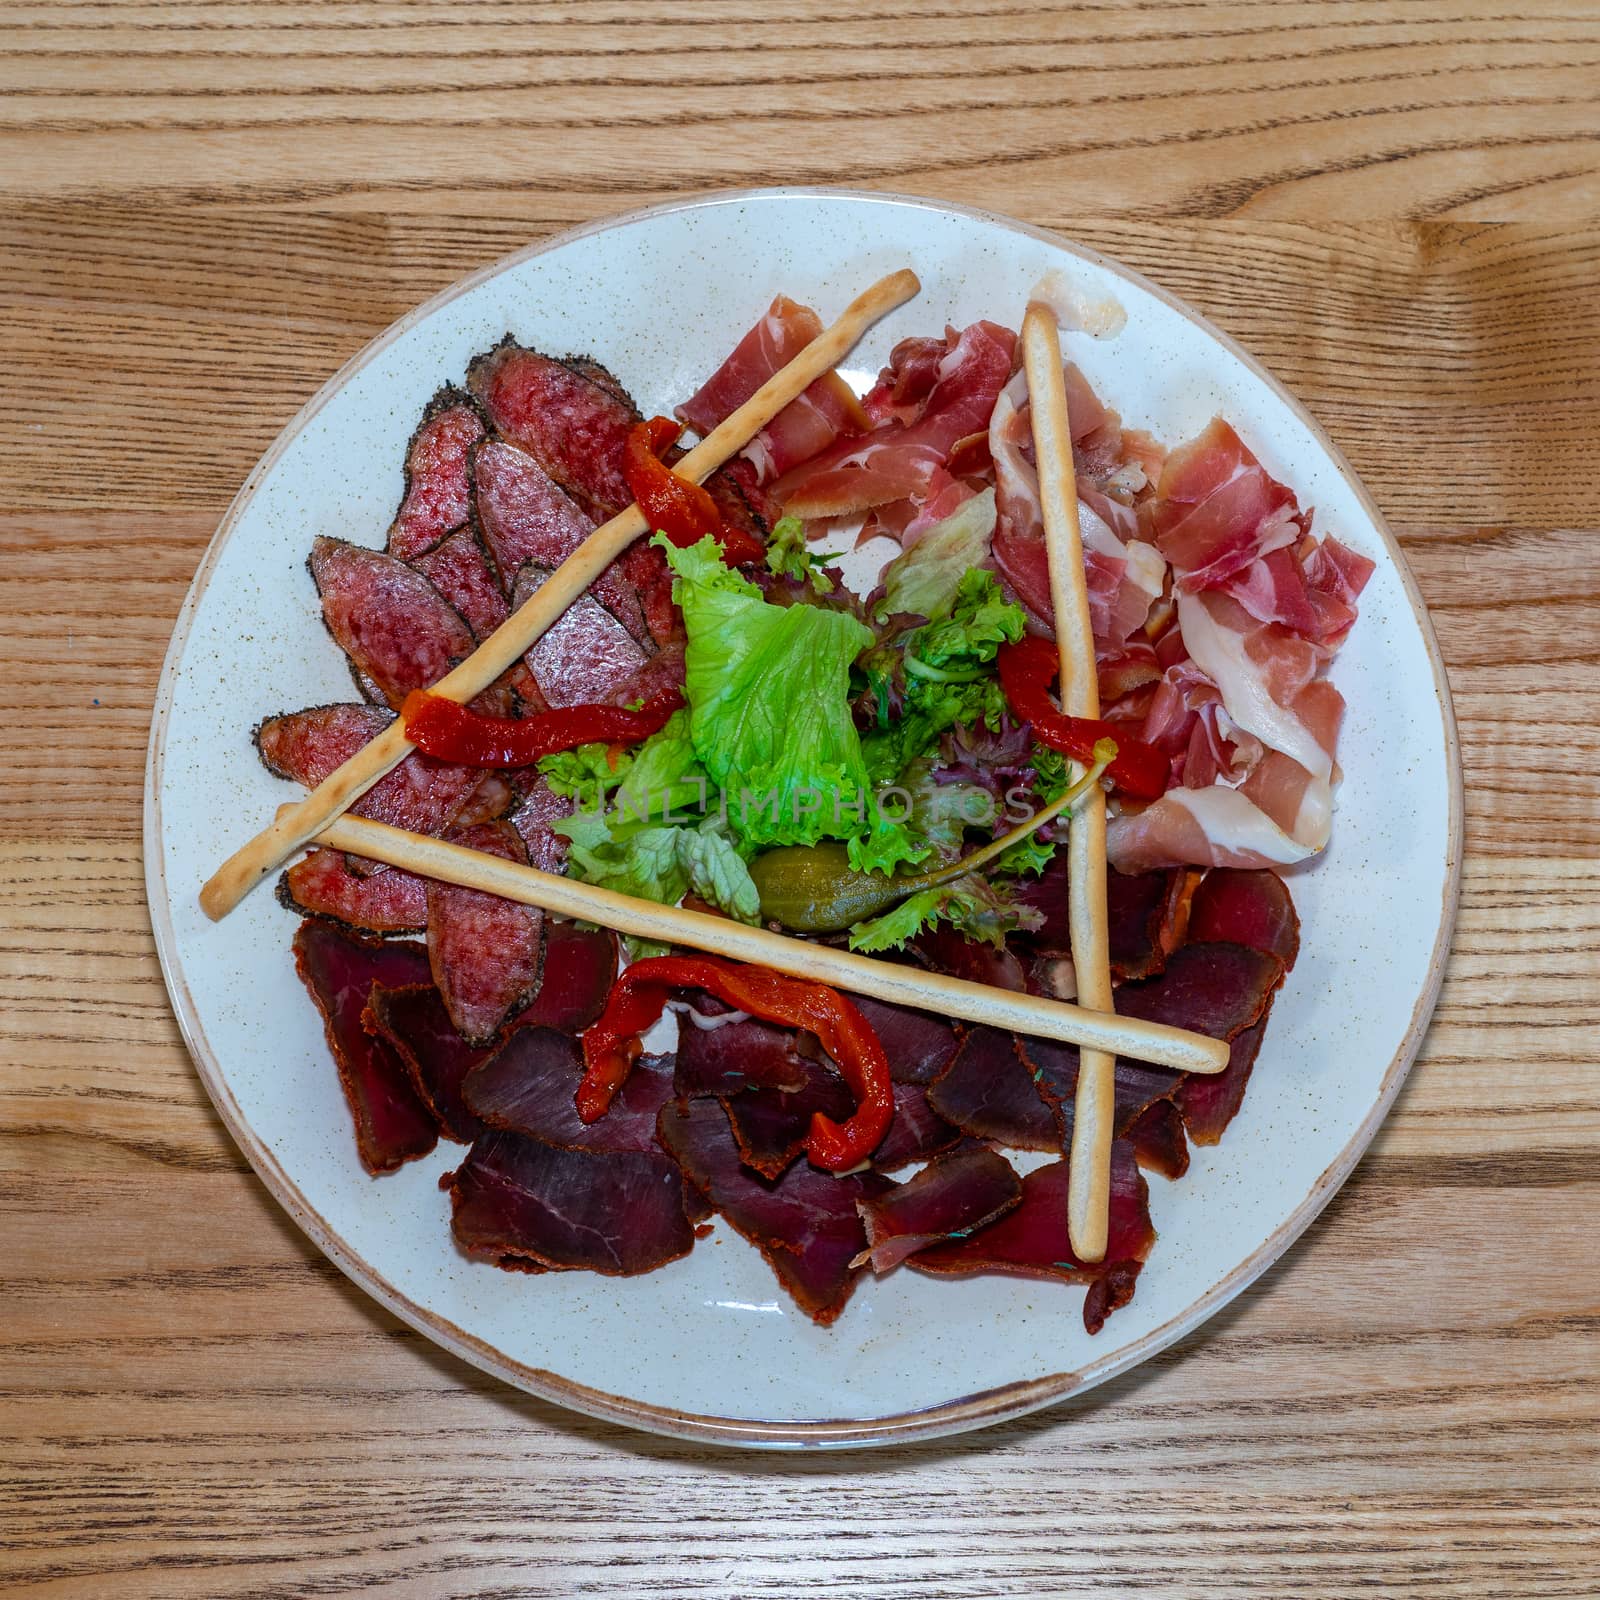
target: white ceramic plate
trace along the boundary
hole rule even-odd
[[[1008,1418],[1092,1386],[1169,1345],[1250,1283],[1302,1232],[1353,1167],[1402,1081],[1433,1006],[1457,899],[1461,801],[1454,726],[1436,643],[1398,548],[1354,474],[1308,415],[1244,352],[1176,300],[1124,268],[1056,237],[992,215],[881,195],[796,190],[718,195],[574,231],[472,276],[397,323],[342,369],[288,426],[241,489],[205,556],[176,628],[158,693],[146,782],[146,881],[161,960],[176,1012],[206,1088],[254,1168],[299,1224],[343,1270],[407,1322],[480,1367],[564,1405],[667,1433],[752,1445],[854,1444],[929,1437]],[[218,926],[196,906],[198,885],[286,796],[255,758],[249,732],[262,715],[351,696],[347,670],[323,631],[303,560],[319,532],[379,545],[396,502],[404,444],[426,399],[508,329],[541,349],[590,351],[618,372],[648,415],[690,394],[780,289],[832,316],[870,280],[910,263],[924,292],[874,330],[849,367],[870,374],[900,337],[986,317],[1017,326],[1030,288],[1048,268],[1127,307],[1127,329],[1112,342],[1072,338],[1071,354],[1123,419],[1175,444],[1220,411],[1329,531],[1378,562],[1334,678],[1350,702],[1340,750],[1346,773],[1331,850],[1292,884],[1305,932],[1300,960],[1278,1000],[1244,1108],[1218,1149],[1198,1149],[1182,1182],[1150,1181],[1158,1243],[1131,1303],[1091,1339],[1081,1325],[1082,1290],[1000,1278],[934,1282],[905,1270],[863,1285],[833,1330],[817,1329],[788,1302],[755,1252],[723,1225],[685,1260],[634,1281],[576,1273],[532,1279],[466,1261],[453,1247],[437,1177],[460,1157],[452,1145],[377,1182],[362,1172],[319,1024],[291,968],[292,920],[264,889]]]

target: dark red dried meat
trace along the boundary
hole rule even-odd
[[[364,932],[383,934],[422,932],[426,922],[426,886],[424,880],[399,868],[364,877],[351,872],[341,851],[317,849],[282,873],[276,890],[280,904],[297,914],[327,919]]]
[[[393,556],[326,537],[315,539],[309,563],[329,632],[358,668],[377,684],[396,710],[410,691],[432,686],[476,647],[471,628],[423,575]]]
[[[638,697],[630,690],[650,657],[619,622],[587,594],[568,607],[525,654],[526,661],[546,702],[554,708],[583,704],[628,703]],[[518,576],[513,604],[519,608],[547,580],[549,573],[530,564]]]
[[[367,1032],[383,1040],[404,1064],[421,1101],[428,1106],[445,1136],[462,1143],[471,1143],[485,1128],[463,1101],[462,1085],[468,1074],[486,1058],[486,1050],[468,1044],[457,1032],[438,992],[431,982],[401,987],[373,986],[362,1022]]]
[[[684,1208],[682,1179],[672,1160],[658,1152],[599,1153],[561,1149],[515,1133],[495,1129],[479,1138],[449,1182],[454,1237],[467,1255],[506,1266],[528,1261],[551,1269],[586,1269],[610,1276],[632,1276],[653,1270],[689,1253],[695,1237]]]
[[[1127,875],[1112,869],[1107,874],[1107,918],[1108,950],[1112,972],[1117,979],[1143,978],[1159,971],[1176,939],[1176,925],[1186,872],[1182,868]],[[1038,878],[1023,879],[1017,887],[1017,899],[1042,913],[1044,923],[1026,936],[1029,946],[1047,957],[1067,957],[1071,955],[1066,851],[1059,849]]]
[[[937,1078],[949,1065],[955,1054],[958,1041],[954,1025],[948,1020],[924,1011],[859,995],[851,995],[852,999],[874,1029],[889,1059],[891,1077],[900,1084],[927,1084]]]
[[[1190,1136],[1197,1145],[1215,1145],[1241,1106],[1256,1057],[1259,1051],[1267,1020],[1265,1013],[1258,1022],[1240,1032],[1231,1042],[1229,1063],[1221,1074],[1189,1075],[1173,1097]]]
[[[566,560],[594,528],[594,520],[573,501],[529,454],[501,441],[490,439],[475,449],[473,460],[474,488],[478,524],[498,571],[508,598],[517,575],[528,562],[552,570]],[[612,565],[591,585],[589,593],[642,644],[651,637],[639,594],[620,562]]]
[[[1189,943],[1173,952],[1160,976],[1120,986],[1114,997],[1118,1014],[1197,1031],[1218,1039],[1230,1039],[1261,1016],[1284,975],[1283,963],[1274,956],[1229,943]]]
[[[1125,1132],[1141,1166],[1168,1179],[1178,1179],[1188,1170],[1189,1150],[1182,1117],[1172,1099],[1160,1099],[1153,1102],[1133,1120]]]
[[[1018,1050],[1042,1098],[1055,1114],[1061,1149],[1069,1149],[1074,1123],[1074,1107],[1079,1065],[1078,1047],[1057,1041],[1018,1035]],[[1184,1078],[1183,1073],[1118,1057],[1114,1065],[1113,1128],[1121,1136],[1148,1106],[1173,1094]]]
[[[537,996],[527,1008],[512,1019],[511,1027],[538,1025],[578,1034],[600,1017],[617,974],[619,947],[617,935],[606,929],[583,928],[572,922],[545,918],[542,965]]]
[[[881,1172],[892,1172],[912,1163],[926,1160],[952,1147],[963,1137],[961,1132],[938,1115],[929,1104],[926,1086],[918,1084],[895,1083],[894,1092],[895,1111],[887,1134],[872,1156],[872,1168]]]
[[[1268,869],[1256,870],[1217,868],[1207,873],[1194,893],[1190,907],[1188,942],[1228,942],[1275,956],[1287,971],[1293,967],[1299,949],[1299,921],[1287,887],[1277,874]]]
[[[909,1180],[886,1193],[857,1202],[868,1240],[869,1261],[875,1273],[885,1273],[925,1247],[963,1238],[1014,1208],[1021,1198],[1021,1183],[1008,1161],[981,1144],[969,1143],[937,1158]]]
[[[399,986],[427,981],[427,955],[420,944],[363,939],[322,921],[305,920],[292,940],[296,969],[321,1016],[353,1122],[359,1158],[368,1172],[376,1176],[430,1152],[438,1141],[434,1118],[415,1090],[404,1065],[385,1042],[366,1033],[361,1020],[374,984]]]
[[[736,1231],[756,1245],[790,1295],[814,1321],[826,1327],[839,1317],[861,1274],[850,1263],[867,1242],[855,1203],[886,1191],[891,1181],[872,1173],[840,1176],[822,1172],[803,1160],[792,1165],[776,1183],[766,1182],[741,1164],[728,1120],[719,1101],[703,1099],[665,1104],[657,1124],[662,1144],[677,1160],[686,1176]]]
[[[1033,1278],[1090,1283],[1101,1277],[1112,1277],[1111,1289],[1085,1300],[1085,1324],[1091,1334],[1097,1332],[1106,1315],[1131,1296],[1132,1277],[1126,1269],[1146,1259],[1156,1237],[1149,1215],[1147,1187],[1128,1141],[1118,1140],[1112,1144],[1108,1243],[1105,1262],[1091,1266],[1073,1255],[1067,1231],[1068,1162],[1059,1160],[1022,1178],[1022,1200],[1015,1209],[966,1238],[918,1252],[909,1262],[916,1270],[943,1277],[992,1272]]]
[[[948,1070],[928,1089],[928,1103],[939,1116],[974,1137],[990,1139],[1009,1147],[1054,1152],[1059,1150],[1056,1122],[1018,1052],[1015,1037],[1009,1032],[980,1025],[967,1031]]]
[[[676,1064],[676,1092],[682,1096],[729,1095],[755,1088],[797,1091],[810,1082],[809,1063],[799,1055],[799,1036],[795,1030],[754,1017],[731,1017],[728,1010],[702,996],[694,1002],[694,1011],[680,1014]]]
[[[541,1026],[518,1029],[471,1074],[462,1091],[466,1105],[486,1125],[527,1135],[562,1148],[612,1153],[656,1150],[656,1116],[673,1091],[671,1058],[645,1056],[637,1062],[604,1116],[588,1125],[579,1118],[573,1099],[584,1070],[581,1049],[572,1036]]]
[[[483,415],[469,394],[448,386],[431,399],[408,445],[405,462],[405,486],[399,510],[388,533],[387,550],[402,561],[412,561],[468,519],[469,509],[468,460],[470,449],[487,431]]]
[[[538,989],[541,968],[543,911],[481,891],[430,880],[428,887],[427,946],[433,977],[456,1028],[470,1043],[485,1044],[493,1038],[512,1011],[529,1003]],[[526,865],[526,850],[512,825],[500,821],[451,832],[451,842]]]
[[[934,971],[994,987],[1025,993],[1027,987],[1025,971],[1015,952],[964,938],[945,927],[936,927],[918,935],[912,946]]]
[[[438,591],[445,601],[465,620],[476,639],[481,641],[496,629],[508,616],[507,602],[482,541],[470,525],[449,534],[438,546],[411,563]]]
[[[265,766],[276,775],[313,789],[393,721],[393,713],[380,707],[336,703],[263,720],[255,731],[255,743]],[[481,782],[483,774],[477,769],[435,761],[414,752],[351,806],[352,813],[416,832],[437,834],[450,824]]]
[[[744,1164],[768,1179],[775,1179],[802,1153],[815,1114],[820,1112],[840,1123],[851,1116],[856,1100],[840,1075],[827,1063],[800,1056],[808,1078],[800,1090],[751,1089],[726,1097],[724,1104]]]

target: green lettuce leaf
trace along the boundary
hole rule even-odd
[[[580,806],[598,808],[605,797],[625,780],[633,762],[633,755],[602,742],[588,744],[542,757],[536,766],[555,793],[578,800]]]
[[[991,883],[974,872],[946,885],[917,892],[889,911],[852,927],[848,938],[851,950],[878,952],[899,947],[925,929],[942,922],[949,925],[963,937],[1001,947],[1008,933],[1039,927],[1043,916],[1035,909],[1014,904],[1002,887]]]
[[[988,556],[996,518],[995,492],[992,487],[969,499],[885,567],[881,579],[882,598],[874,608],[875,615],[888,616],[897,613],[911,613],[932,618],[947,610],[954,600],[958,583],[969,570],[980,567]]]
[[[821,568],[838,557],[830,553],[811,553],[807,547],[804,524],[800,517],[782,517],[772,529],[768,542],[766,561],[769,571],[776,576],[788,576],[801,581],[809,581],[816,594],[825,595],[834,591],[834,581]]]

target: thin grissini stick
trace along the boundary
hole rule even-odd
[[[1084,567],[1071,435],[1057,321],[1050,309],[1033,303],[1023,323],[1023,341],[1049,573],[1060,660],[1060,700],[1068,716],[1099,717],[1096,661]],[[1080,1051],[1068,1185],[1068,1230],[1073,1253],[1085,1263],[1103,1260],[1108,1239],[1111,1147],[1114,1129],[1114,1055],[1092,1047]],[[1071,817],[1068,833],[1069,931],[1079,1004],[1096,1011],[1115,1011],[1110,975],[1106,899],[1106,799],[1098,785]]]
[[[200,890],[200,906],[213,921],[227,914],[253,888],[403,760],[412,747],[398,719],[225,862]],[[920,291],[919,279],[907,268],[873,284],[831,325],[675,465],[673,471],[699,482],[742,449],[765,425],[843,357],[871,325]],[[629,545],[648,530],[638,505],[633,505],[595,530],[525,603],[430,691],[462,703],[480,693],[512,665]]]
[[[1076,1006],[929,972],[790,937],[709,914],[655,903],[552,874],[489,854],[366,819],[345,816],[322,831],[314,842],[425,876],[538,907],[559,916],[592,922],[631,936],[686,947],[774,969],[793,976],[973,1022],[1107,1050],[1135,1059],[1197,1073],[1221,1072],[1228,1059],[1227,1043],[1174,1027],[1086,1011]]]

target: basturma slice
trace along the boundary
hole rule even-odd
[[[264,720],[255,731],[256,748],[268,770],[311,790],[392,722],[394,713],[381,707],[346,703],[317,707]],[[484,776],[478,769],[439,762],[414,752],[351,806],[352,813],[412,831],[433,835],[443,831],[477,789]]]
[[[1037,1169],[1023,1178],[1021,1203],[999,1219],[966,1238],[920,1251],[909,1260],[913,1269],[937,1276],[963,1276],[989,1272],[1092,1285],[1083,1309],[1087,1332],[1096,1334],[1111,1311],[1130,1300],[1139,1266],[1147,1258],[1156,1236],[1149,1216],[1147,1187],[1128,1141],[1116,1139],[1112,1146],[1108,1244],[1104,1263],[1087,1265],[1073,1255],[1067,1232],[1068,1163],[1064,1160]]]
[[[477,890],[432,880],[428,882],[427,948],[433,977],[456,1028],[470,1044],[490,1043],[510,1013],[531,1001],[540,983],[543,911]],[[519,836],[509,822],[480,824],[451,832],[450,841],[526,865],[526,851]]]
[[[364,877],[351,872],[342,852],[318,848],[281,874],[276,892],[281,905],[299,915],[319,917],[359,931],[384,935],[421,932],[426,925],[426,886],[423,879],[398,868]]]
[[[388,553],[403,561],[413,561],[467,520],[470,506],[468,468],[469,450],[487,431],[483,415],[470,395],[455,387],[444,387],[431,399],[409,443],[405,461],[403,498],[387,538]]]
[[[376,684],[396,710],[411,690],[433,686],[474,649],[476,641],[468,624],[421,573],[392,556],[324,536],[315,539],[308,567],[318,590],[328,631],[360,671]]]
[[[956,1053],[958,1038],[954,1025],[948,1020],[924,1011],[859,995],[850,996],[866,1017],[883,1046],[889,1061],[891,1078],[898,1084],[929,1084],[948,1068]]]
[[[854,1098],[845,1082],[830,1064],[800,1057],[808,1078],[804,1087],[794,1092],[777,1089],[751,1089],[727,1097],[723,1102],[743,1163],[767,1179],[776,1179],[794,1161],[804,1147],[814,1114],[821,1112],[839,1123],[849,1118],[854,1108]]]
[[[1013,1033],[980,1025],[967,1031],[948,1070],[928,1090],[928,1102],[935,1113],[968,1134],[1014,1148],[1053,1152],[1060,1151],[1056,1122],[1018,1051]]]
[[[1269,869],[1255,870],[1216,868],[1205,875],[1191,901],[1188,936],[1189,942],[1210,941],[1228,942],[1275,956],[1287,971],[1293,967],[1299,948],[1299,920],[1284,880]]]
[[[489,439],[475,449],[472,468],[477,522],[509,599],[516,576],[528,562],[552,570],[562,564],[594,529],[594,521],[558,486],[532,456],[502,441]],[[590,587],[589,593],[642,644],[651,639],[640,597],[619,563],[612,563]]]
[[[373,986],[362,1021],[367,1032],[384,1041],[404,1065],[421,1100],[430,1108],[442,1132],[453,1141],[469,1143],[485,1130],[483,1123],[468,1109],[462,1097],[462,1084],[470,1072],[486,1059],[487,1052],[464,1041],[456,1030],[436,988],[430,982],[399,987]]]
[[[696,996],[695,1004],[680,1011],[676,1063],[675,1093],[683,1097],[732,1095],[746,1089],[803,1090],[810,1081],[809,1064],[799,1055],[797,1030],[723,1009],[712,1014],[711,1007],[720,1003]]]
[[[506,620],[508,607],[485,547],[473,528],[465,526],[448,535],[438,546],[412,563],[468,625],[477,641],[484,639]]]
[[[460,1168],[447,1180],[452,1203],[452,1230],[459,1246],[471,1257],[509,1266],[590,1270],[612,1277],[646,1273],[688,1254],[695,1236],[685,1210],[683,1182],[673,1161],[659,1152],[596,1153],[558,1148],[510,1131],[494,1130],[477,1139]]]
[[[929,1104],[927,1090],[924,1085],[896,1083],[893,1088],[895,1109],[888,1133],[873,1154],[871,1164],[876,1171],[892,1172],[912,1163],[924,1161],[949,1149],[962,1138],[961,1132],[938,1115]]]
[[[1213,1075],[1190,1075],[1178,1088],[1173,1097],[1189,1135],[1195,1144],[1209,1146],[1217,1144],[1241,1105],[1266,1026],[1267,1017],[1264,1013],[1259,1021],[1242,1031],[1231,1041],[1229,1063],[1222,1073]]]
[[[1140,1166],[1172,1181],[1180,1177],[1188,1170],[1190,1157],[1183,1118],[1173,1100],[1159,1099],[1151,1103],[1127,1128],[1126,1137],[1133,1148]]]
[[[560,1148],[606,1153],[655,1151],[656,1116],[672,1092],[671,1059],[645,1056],[636,1063],[604,1116],[592,1124],[583,1123],[573,1101],[584,1070],[581,1048],[571,1036],[545,1027],[528,1027],[513,1033],[501,1048],[483,1060],[463,1086],[466,1105],[487,1126],[524,1134]]]
[[[1076,1045],[1019,1035],[1019,1053],[1043,1100],[1055,1116],[1060,1149],[1070,1148],[1080,1056]],[[1114,1068],[1113,1129],[1120,1137],[1150,1105],[1173,1094],[1185,1076],[1179,1072],[1117,1057]]]
[[[572,922],[544,919],[543,959],[538,992],[531,1004],[512,1021],[511,1027],[542,1026],[577,1033],[591,1025],[601,1015],[618,971],[619,939],[610,930],[583,928]]]
[[[857,1202],[868,1240],[867,1260],[876,1274],[885,1273],[916,1252],[933,1245],[963,1238],[1014,1208],[1021,1198],[1021,1183],[1008,1161],[983,1145],[968,1144],[937,1158],[911,1179],[884,1194]]]
[[[1160,971],[1176,940],[1177,922],[1186,880],[1185,868],[1126,874],[1111,869],[1106,876],[1108,954],[1113,975],[1119,979],[1144,978]],[[1069,894],[1066,853],[1059,850],[1038,878],[1024,880],[1018,887],[1018,900],[1043,914],[1043,924],[1026,936],[1026,944],[1046,957],[1070,957]]]
[[[754,1243],[797,1304],[819,1325],[830,1325],[842,1312],[861,1274],[851,1263],[867,1242],[855,1203],[882,1193],[892,1183],[872,1172],[844,1177],[822,1172],[805,1162],[796,1163],[775,1183],[767,1183],[742,1165],[728,1122],[718,1101],[667,1102],[657,1124],[662,1145],[676,1158],[687,1178],[740,1235]]]
[[[319,920],[302,921],[293,941],[296,970],[324,1021],[325,1032],[354,1125],[358,1155],[365,1169],[376,1177],[433,1150],[438,1138],[434,1117],[415,1091],[404,1065],[385,1042],[366,1033],[361,1019],[374,985],[400,986],[427,981],[427,958],[421,944],[367,941]]]
[[[1189,943],[1173,952],[1160,976],[1122,985],[1115,994],[1116,1011],[1121,1015],[1197,1031],[1216,1039],[1230,1040],[1261,1017],[1284,976],[1284,965],[1277,957],[1232,943]]]

